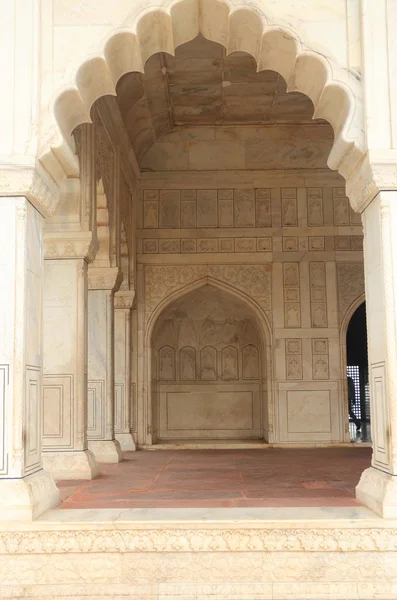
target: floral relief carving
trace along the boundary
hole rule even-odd
[[[145,265],[145,293],[146,313],[150,313],[161,301],[172,293],[198,280],[208,277],[224,282],[250,295],[265,310],[271,310],[271,265],[211,265],[174,266],[154,265]]]
[[[397,552],[397,529],[391,528],[309,528],[241,529],[230,527],[226,529],[135,529],[66,530],[50,531],[43,530],[17,531],[0,531],[0,555],[71,553],[90,553],[199,552],[247,552],[251,551],[270,552],[361,552],[365,553],[378,552]]]

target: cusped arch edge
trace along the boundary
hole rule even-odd
[[[251,6],[234,7],[226,0],[177,0],[168,7],[151,7],[137,16],[131,28],[126,31],[117,30],[105,40],[97,54],[83,63],[72,78],[70,86],[57,94],[49,108],[48,119],[39,159],[57,181],[76,172],[76,160],[71,132],[80,124],[90,122],[90,110],[96,99],[109,94],[114,95],[117,82],[126,72],[143,71],[146,60],[156,52],[167,52],[173,55],[176,47],[194,38],[200,32],[211,41],[221,43],[229,52],[240,51],[248,52],[256,59],[258,70],[271,69],[280,73],[286,80],[289,91],[299,91],[307,95],[313,101],[316,118],[323,118],[332,124],[335,135],[334,144],[328,160],[329,167],[338,171],[346,178],[364,154],[364,138],[361,116],[361,85],[356,82],[354,91],[351,86],[352,79],[346,71],[314,51],[308,51],[296,33],[282,27],[269,26],[266,18]]]

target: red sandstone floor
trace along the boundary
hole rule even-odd
[[[101,465],[102,474],[93,481],[64,481],[58,483],[63,499],[62,508],[165,508],[208,507],[341,506],[358,506],[354,496],[354,489],[361,473],[370,463],[371,448],[319,448],[315,449],[280,449],[214,450],[135,452],[125,453],[126,459],[121,463],[113,465]]]

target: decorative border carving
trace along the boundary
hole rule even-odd
[[[117,530],[113,529],[48,531],[0,531],[0,554],[21,554],[82,553],[177,552],[337,552],[397,552],[397,529],[387,528],[354,528],[310,529],[303,528],[257,529],[235,529],[231,527],[223,529],[167,529]]]

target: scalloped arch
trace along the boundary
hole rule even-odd
[[[233,7],[228,0],[176,0],[169,7],[151,7],[137,15],[130,29],[115,31],[98,50],[97,55],[84,62],[76,72],[69,87],[58,93],[50,107],[49,116],[53,123],[42,129],[48,132],[39,159],[58,181],[62,165],[65,176],[79,172],[71,135],[74,129],[82,123],[90,122],[90,109],[97,99],[107,94],[116,95],[116,83],[125,74],[132,71],[143,72],[146,60],[155,53],[162,52],[173,54],[176,47],[195,38],[200,31],[208,40],[222,44],[228,52],[245,51],[256,59],[258,70],[270,69],[279,72],[287,83],[288,91],[298,91],[307,95],[314,103],[315,117],[327,120],[333,127],[335,136],[328,162],[330,168],[338,171],[346,178],[364,155],[364,143],[361,108],[361,87],[359,82],[347,71],[319,53],[307,49],[297,33],[288,28],[269,26],[263,14],[250,5]]]

